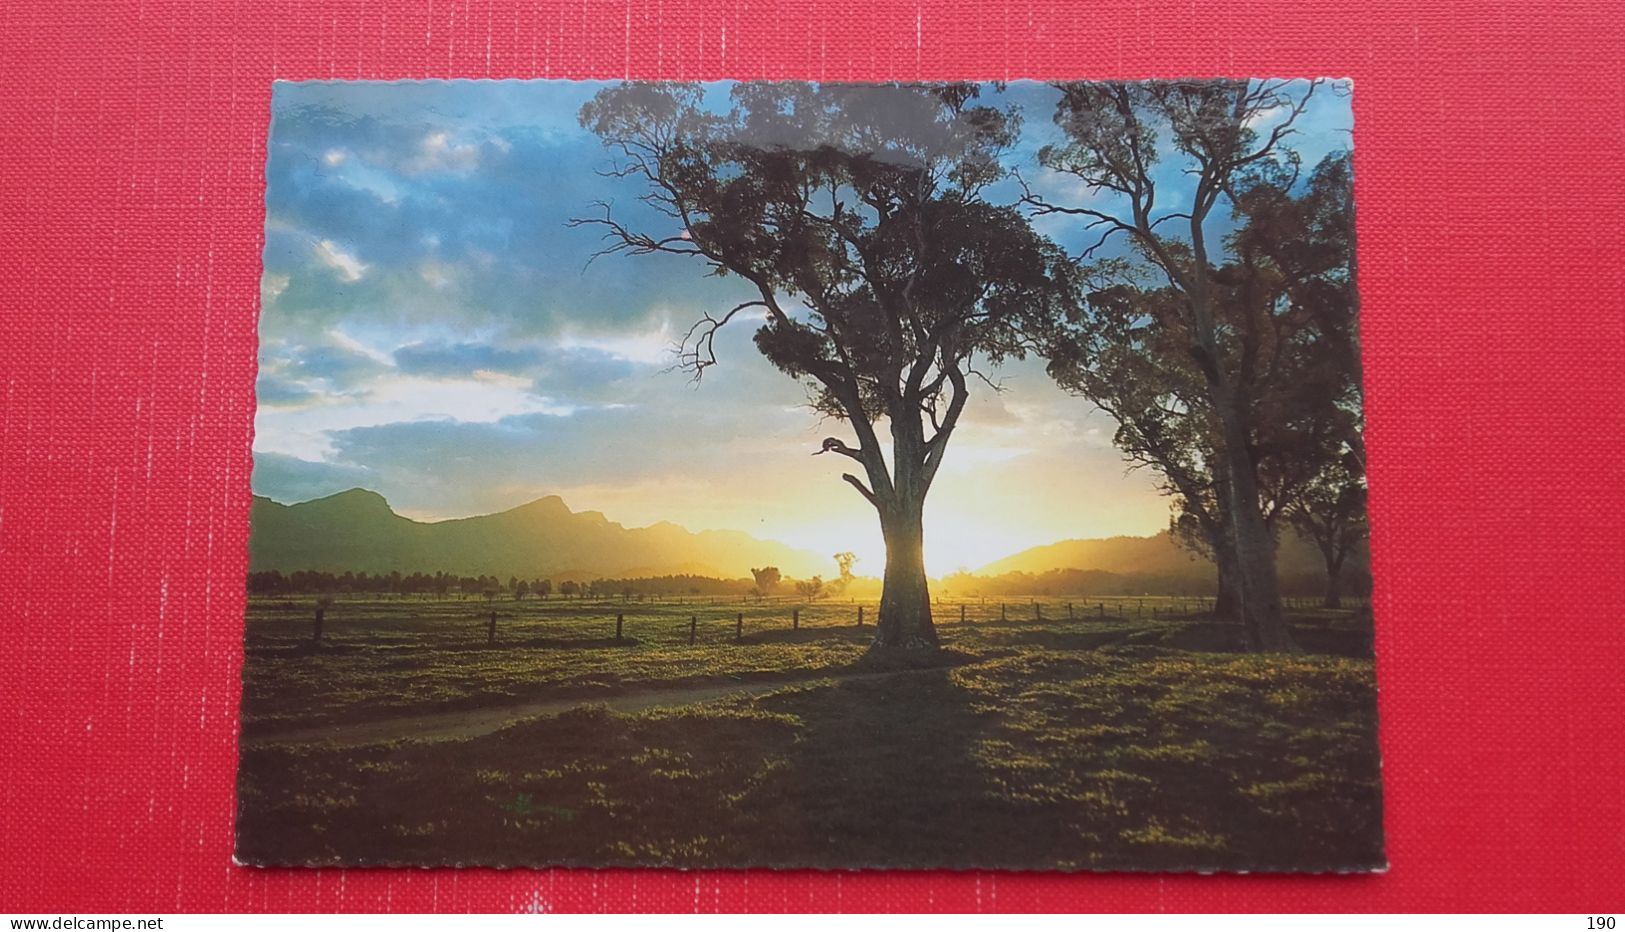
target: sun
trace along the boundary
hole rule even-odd
[[[938,578],[957,572],[976,569],[1029,548],[1054,541],[1042,537],[1036,529],[1015,525],[999,526],[990,524],[975,514],[942,509],[935,512],[928,509],[925,519],[924,547],[927,576]],[[853,571],[861,576],[882,577],[887,554],[877,521],[860,526],[848,521],[810,521],[782,531],[777,538],[795,547],[830,556],[831,573],[835,567],[833,554],[849,550],[859,557]]]

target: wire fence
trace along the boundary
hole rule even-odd
[[[628,643],[648,638],[693,644],[725,635],[736,641],[773,634],[814,636],[836,629],[874,628],[880,608],[878,599],[831,598],[808,601],[784,597],[740,598],[698,596],[561,598],[510,600],[368,596],[253,597],[249,601],[250,635],[290,637],[301,627],[310,641],[381,629],[408,640],[414,631],[438,640],[466,628],[492,647],[513,640],[517,631],[520,641],[553,638],[561,644]],[[1217,607],[1215,597],[1182,595],[1073,597],[1044,595],[934,599],[933,620],[938,627],[989,625],[1047,625],[1119,623],[1137,621],[1212,619]],[[1323,598],[1291,597],[1282,600],[1287,613],[1346,614],[1370,609],[1366,596],[1345,597],[1336,608],[1326,606]]]

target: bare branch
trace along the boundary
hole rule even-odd
[[[969,395],[968,386],[964,375],[957,368],[949,369],[949,376],[953,389],[948,408],[943,417],[941,425],[926,446],[926,455],[922,471],[923,487],[929,488],[940,465],[950,437],[962,412]]]
[[[995,393],[1003,393],[1002,383],[991,380],[988,375],[973,366],[967,359],[965,368],[962,375],[973,377],[979,380]]]
[[[867,488],[859,478],[849,473],[842,473],[842,479],[853,486],[872,506],[878,507],[877,499],[874,493]]]
[[[614,219],[611,214],[611,205],[602,201],[594,201],[594,206],[602,209],[605,215],[600,218],[571,218],[566,221],[566,226],[572,228],[592,226],[604,227],[606,231],[602,237],[610,244],[594,252],[589,258],[586,265],[603,256],[624,252],[633,255],[664,253],[683,255],[703,255],[702,251],[694,245],[686,234],[658,238],[629,229]]]
[[[708,312],[691,326],[674,348],[679,360],[669,371],[675,370],[691,373],[693,381],[698,382],[702,378],[704,370],[717,363],[714,348],[715,334],[740,312],[751,307],[768,307],[763,301],[754,300],[740,303],[718,319]]]
[[[832,452],[847,456],[861,462],[863,461],[863,450],[859,448],[851,448],[836,437],[827,437],[822,443],[821,448],[812,455],[819,455]]]

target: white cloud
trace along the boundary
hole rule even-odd
[[[288,286],[291,280],[289,275],[266,272],[262,277],[261,286],[261,301],[262,307],[266,307],[276,300]]]
[[[473,380],[480,383],[520,391],[529,391],[532,385],[530,378],[499,372],[488,369],[476,369],[470,374]]]
[[[327,331],[327,336],[333,343],[343,348],[367,357],[377,362],[390,367],[395,367],[394,357],[389,353],[367,344],[334,327]]]
[[[536,413],[571,414],[575,408],[556,405],[527,392],[528,381],[485,374],[479,377],[455,380],[389,376],[372,381],[363,395],[334,395],[313,404],[287,408],[260,407],[256,415],[255,451],[266,453],[280,453],[314,461],[325,461],[333,454],[331,435],[337,431],[404,422],[454,419],[465,423],[491,423],[513,415]]]
[[[480,147],[477,143],[456,141],[446,130],[428,133],[421,142],[417,153],[401,166],[404,171],[414,174],[437,172],[467,173],[477,168],[480,160]]]
[[[1260,130],[1267,125],[1271,125],[1283,118],[1290,112],[1290,108],[1284,104],[1258,110],[1249,115],[1245,121],[1245,125],[1251,129]]]
[[[676,358],[672,350],[678,339],[668,319],[663,321],[658,329],[641,332],[616,335],[584,335],[576,333],[566,334],[559,338],[558,346],[563,349],[592,349],[629,361],[649,365],[670,365]]]
[[[340,277],[347,282],[355,282],[360,280],[369,267],[344,251],[331,240],[322,239],[315,242],[313,249],[317,259],[325,265],[339,273]]]
[[[348,153],[331,149],[323,159],[331,166],[344,166],[335,172],[335,176],[354,189],[371,194],[387,205],[398,204],[402,194],[399,180],[391,173],[370,164],[366,158],[351,159]],[[338,162],[331,161],[336,151],[340,157]]]
[[[420,264],[418,271],[420,278],[427,284],[437,289],[444,289],[450,286],[453,281],[454,267],[445,263],[429,260]]]
[[[322,158],[324,163],[330,167],[336,167],[343,164],[349,155],[342,149],[334,148],[326,151]]]

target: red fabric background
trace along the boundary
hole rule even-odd
[[[0,469],[0,801],[0,909],[130,911],[543,909],[1625,910],[1625,174],[1625,11],[1617,0],[1316,5],[1292,0],[1130,0],[998,2],[927,0],[904,6],[818,0],[737,6],[721,0],[446,0],[439,3],[103,0],[0,4]],[[421,871],[256,871],[230,865],[266,127],[272,78],[578,77],[859,79],[1184,76],[1353,75],[1379,652],[1391,873],[1368,877],[1256,877]]]

